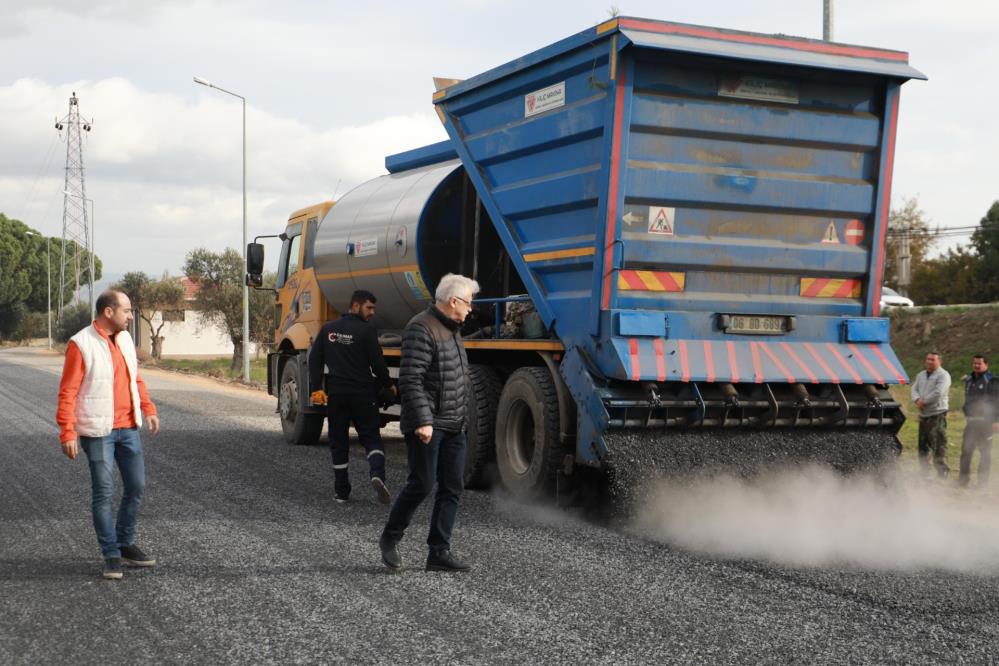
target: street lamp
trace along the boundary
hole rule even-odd
[[[51,304],[51,273],[50,250],[49,238],[45,235],[47,260],[47,308],[48,330],[48,349],[52,349]],[[28,230],[28,234],[41,237],[41,234]]]
[[[62,194],[80,199],[84,202],[84,206],[88,201],[91,207],[90,224],[90,244],[88,261],[89,279],[89,283],[88,287],[91,312],[91,319],[95,319],[95,300],[94,296],[95,280],[94,255],[95,254],[94,223],[94,201],[87,197],[66,190],[62,190]]]
[[[243,234],[242,247],[244,272],[246,264],[246,250],[248,243],[248,237],[246,205],[246,97],[220,87],[203,78],[195,76],[193,78],[194,82],[233,96],[239,98],[242,104],[242,189],[243,211]],[[249,348],[250,341],[249,326],[249,287],[243,279],[243,341],[242,345],[243,363],[243,377],[246,382],[250,382],[250,371]]]

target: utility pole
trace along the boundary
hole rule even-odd
[[[92,235],[87,213],[83,155],[81,131],[91,132],[91,122],[80,118],[78,100],[74,91],[69,100],[69,112],[62,120],[56,119],[55,128],[59,131],[66,130],[66,156],[64,196],[63,228],[60,266],[58,316],[60,320],[64,309],[68,304],[64,302],[66,292],[72,287],[75,301],[80,301],[81,271],[89,276],[89,290],[91,314],[94,315],[94,273]]]
[[[823,0],[823,41],[833,41],[833,4],[834,0]]]
[[[899,236],[898,257],[898,285],[900,294],[907,297],[908,295],[908,289],[911,283],[911,252],[910,247],[911,233],[909,228],[904,228]]]

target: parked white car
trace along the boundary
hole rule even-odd
[[[914,302],[910,299],[897,293],[889,287],[883,286],[881,291],[880,306],[882,310],[890,308],[901,307],[914,307]]]

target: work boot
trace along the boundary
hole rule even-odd
[[[438,551],[430,551],[426,564],[426,571],[455,572],[459,572],[468,571],[471,567],[467,564],[453,557],[449,549]]]
[[[143,552],[140,548],[134,545],[121,546],[121,559],[124,564],[135,567],[153,567],[157,561]]]
[[[391,495],[383,479],[376,477],[371,477],[371,484],[381,503],[387,505],[391,503]]]
[[[123,572],[121,558],[115,557],[110,558],[106,558],[102,570],[102,576],[104,579],[115,580],[119,580],[123,578]]]
[[[379,540],[379,546],[382,556],[382,560],[386,567],[393,570],[399,570],[402,566],[402,562],[401,557],[397,549],[397,544],[388,539],[383,533]]]

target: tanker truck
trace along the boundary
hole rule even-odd
[[[384,355],[398,365],[397,335],[411,316],[430,306],[435,285],[448,272],[472,276],[482,288],[463,330],[470,366],[471,397],[466,482],[480,485],[493,462],[504,486],[520,496],[549,492],[557,480],[590,470],[667,467],[696,449],[695,457],[732,456],[753,443],[794,453],[826,446],[832,463],[845,465],[868,450],[894,450],[904,416],[887,389],[908,379],[889,342],[889,321],[879,315],[900,89],[907,79],[925,79],[898,51],[620,16],[464,81],[442,81],[432,101],[449,139],[385,158],[386,173],[331,201],[293,212],[283,233],[277,281],[275,351],[268,357],[268,384],[289,442],[313,443],[322,429],[322,409],[310,406],[305,357],[321,325],[361,287],[376,294]],[[248,248],[248,281],[258,283],[264,248],[255,243]]]

